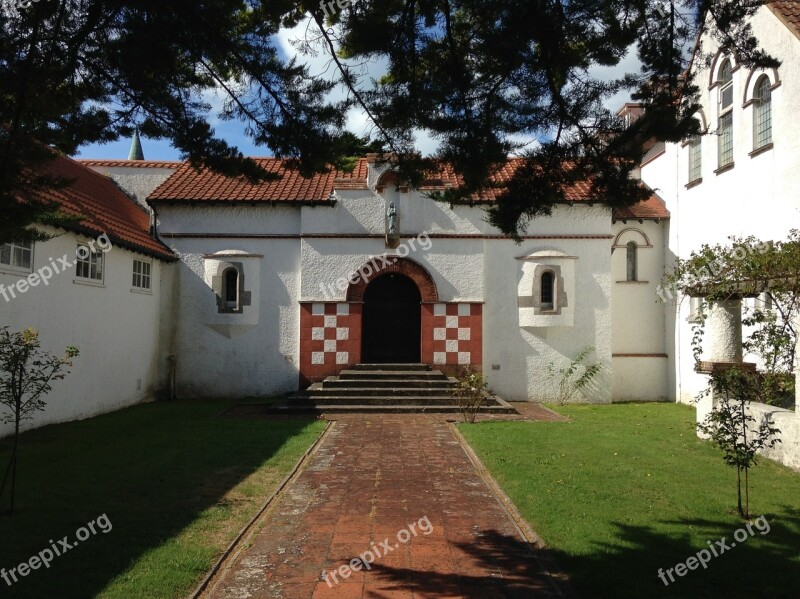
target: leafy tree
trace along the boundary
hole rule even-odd
[[[761,386],[756,374],[747,372],[739,368],[730,368],[711,375],[709,388],[702,392],[700,398],[712,394],[716,404],[703,423],[698,424],[698,429],[705,434],[723,451],[725,463],[737,469],[737,505],[739,516],[749,520],[749,469],[757,464],[757,453],[760,449],[773,447],[781,441],[774,436],[781,432],[765,419],[756,425],[756,419],[749,413],[747,408],[750,403],[759,399],[761,391]],[[744,484],[744,505],[741,497]]]
[[[66,369],[72,365],[72,359],[79,354],[76,347],[68,347],[63,357],[58,357],[41,350],[38,332],[30,328],[19,332],[11,333],[8,327],[1,327],[0,332],[0,404],[10,411],[0,416],[2,423],[14,423],[14,430],[12,452],[0,486],[0,498],[2,498],[10,475],[10,506],[9,513],[13,513],[15,496],[18,448],[21,422],[32,417],[33,413],[44,409],[46,404],[45,396],[51,391],[51,382],[62,379],[70,372]]]
[[[3,2],[0,26],[0,242],[37,236],[29,224],[58,217],[36,201],[40,190],[60,183],[41,177],[36,167],[50,155],[49,147],[70,155],[84,143],[109,141],[131,134],[134,125],[151,138],[169,138],[192,163],[256,180],[270,176],[215,134],[209,123],[208,93],[221,90],[226,100],[221,117],[244,121],[252,138],[279,156],[294,158],[304,175],[348,164],[349,140],[341,134],[347,111],[355,105],[365,111],[390,158],[412,184],[421,181],[432,164],[415,153],[414,131],[425,131],[442,142],[435,157],[449,161],[463,178],[462,187],[441,193],[439,199],[457,202],[490,185],[491,175],[513,149],[524,154],[521,168],[499,191],[499,200],[490,211],[491,222],[512,235],[530,218],[549,213],[571,181],[592,180],[592,198],[623,206],[643,198],[644,191],[629,176],[641,157],[647,139],[679,140],[697,131],[695,85],[686,74],[690,48],[702,24],[743,65],[773,66],[778,63],[759,50],[747,23],[762,2],[733,0],[356,0],[331,6],[314,0],[53,0],[18,8]],[[287,60],[276,46],[276,33],[302,22],[311,15],[304,51],[324,53],[334,66],[335,77],[315,77],[301,61]],[[646,116],[627,129],[604,105],[615,93],[627,90],[646,106]],[[617,65],[634,48],[643,66],[640,71],[607,82],[595,68]],[[363,66],[372,60],[387,67],[378,78]],[[340,102],[329,99],[339,85],[348,93]],[[538,140],[524,147],[521,138]]]

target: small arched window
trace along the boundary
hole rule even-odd
[[[717,133],[718,139],[718,166],[721,168],[733,164],[733,87],[732,66],[729,59],[725,59],[720,68],[719,75],[719,84],[718,129]]]
[[[626,256],[627,270],[626,281],[638,281],[638,267],[637,244],[633,241],[629,241],[626,246]]]
[[[555,279],[553,271],[546,271],[541,275],[540,302],[540,306],[542,310],[554,310],[554,289]]]
[[[768,76],[762,76],[757,82],[754,91],[753,103],[754,107],[753,121],[754,133],[754,149],[756,150],[764,147],[772,142],[771,96],[771,85]]]
[[[238,303],[239,274],[237,268],[227,268],[223,273],[223,298],[225,303],[225,307],[231,309],[238,309]]]

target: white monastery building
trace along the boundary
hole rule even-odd
[[[655,144],[642,164],[641,178],[653,192],[647,201],[622,211],[587,201],[588,184],[574,186],[551,216],[533,219],[517,244],[486,223],[484,208],[495,200],[490,192],[453,204],[436,203],[426,194],[459,185],[458,177],[445,165],[414,190],[372,155],[360,160],[352,173],[335,172],[304,179],[283,159],[257,159],[266,170],[280,174],[280,180],[254,184],[172,162],[57,159],[48,167],[75,180],[49,198],[86,220],[43,244],[1,247],[0,284],[17,292],[15,298],[0,297],[0,324],[37,328],[50,352],[75,344],[82,350],[71,375],[57,385],[51,401],[34,426],[93,415],[156,397],[268,397],[296,391],[359,363],[423,363],[451,373],[466,365],[484,371],[493,391],[506,400],[553,401],[559,383],[546,375],[549,363],[562,368],[587,347],[593,348],[588,361],[603,364],[600,376],[580,401],[691,401],[706,384],[706,377],[693,371],[690,300],[660,301],[657,288],[674,257],[686,257],[703,243],[724,243],[731,234],[779,240],[800,223],[800,145],[795,116],[800,97],[800,11],[796,2],[773,2],[754,15],[753,30],[767,51],[783,62],[778,70],[754,71],[739,66],[733,56],[715,55],[712,41],[702,37],[698,48],[714,57],[708,64],[697,55],[692,67],[701,86],[703,135],[680,144]],[[74,268],[20,294],[19,281],[104,234],[110,245],[92,249]],[[507,178],[518,165],[512,158],[496,177]],[[788,412],[784,427],[796,426],[796,414]],[[131,157],[141,158],[137,135]],[[620,113],[635,116],[637,107],[629,105]]]

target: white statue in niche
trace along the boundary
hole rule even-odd
[[[387,212],[387,235],[397,235],[398,231],[397,220],[397,210],[394,200],[389,205]]]

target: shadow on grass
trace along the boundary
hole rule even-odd
[[[0,578],[0,596],[82,598],[97,596],[116,577],[124,578],[131,565],[157,550],[167,558],[146,575],[161,583],[148,596],[181,596],[213,562],[215,550],[208,545],[177,549],[173,537],[200,518],[212,533],[213,526],[233,511],[226,493],[268,461],[283,476],[316,437],[309,420],[297,419],[274,421],[219,417],[233,402],[201,401],[145,404],[85,421],[52,426],[27,433],[21,438],[16,514],[0,516],[0,568],[12,569],[66,535],[73,541],[76,530],[105,513],[113,527],[106,535],[100,532],[55,559],[48,569],[36,569],[9,588]],[[0,441],[0,464],[4,464],[10,453],[10,440]],[[259,504],[274,489],[249,489]]]
[[[519,599],[537,596],[622,597],[680,597],[705,598],[798,597],[800,575],[800,510],[787,506],[779,514],[765,515],[771,527],[763,536],[756,525],[752,525],[755,535],[738,544],[732,537],[738,528],[731,528],[728,521],[691,520],[662,522],[701,532],[712,544],[724,537],[728,545],[736,544],[708,561],[706,570],[699,566],[665,585],[657,574],[660,568],[666,570],[708,548],[690,540],[691,536],[666,536],[644,527],[616,524],[618,536],[614,545],[597,544],[591,555],[573,556],[552,549],[538,550],[532,555],[525,543],[496,531],[488,531],[477,542],[453,544],[466,558],[455,563],[457,573],[441,573],[434,570],[383,566],[377,561],[373,566],[373,573],[386,589],[411,591],[423,597],[460,596],[469,599]],[[542,569],[542,563],[549,571],[566,573],[570,584],[549,582]],[[489,575],[473,575],[476,570],[489,570]],[[373,596],[378,599],[382,596],[378,590]]]

